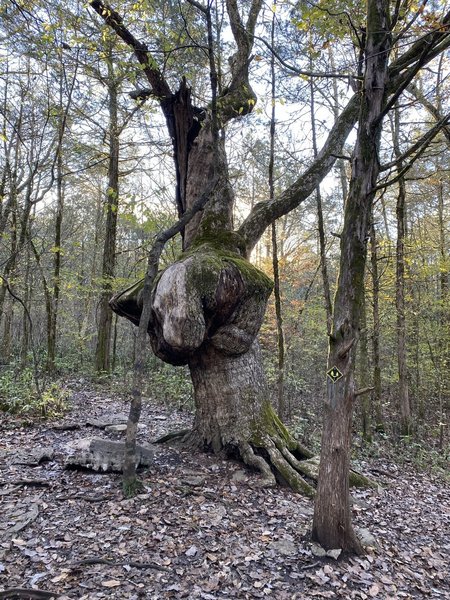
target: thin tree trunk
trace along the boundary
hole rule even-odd
[[[358,346],[359,351],[358,356],[358,378],[360,389],[369,389],[370,378],[369,373],[368,338],[367,331],[366,297],[365,288],[363,288],[363,297],[361,305],[361,313],[360,336]],[[371,410],[370,395],[366,393],[362,395],[361,403],[362,427],[362,436],[365,441],[371,442]]]
[[[345,159],[339,158],[337,163],[341,185],[343,204],[344,206],[348,193],[348,182],[346,170]],[[333,112],[335,123],[338,119],[340,114],[339,99],[339,94],[338,90],[337,79],[333,77],[332,81],[333,91]],[[328,50],[331,68],[334,73],[336,70],[333,49],[330,43]],[[313,85],[312,79],[310,85]]]
[[[29,245],[27,245],[25,274],[24,281],[24,289],[25,289],[23,301],[24,303],[22,319],[22,335],[20,356],[21,360],[21,367],[24,368],[27,366],[28,354],[30,347],[30,325],[28,317],[32,291],[32,286],[30,281],[31,269],[30,261],[31,263],[30,249]]]
[[[281,418],[286,417],[286,410],[284,394],[285,346],[283,326],[280,280],[279,257],[276,221],[271,226],[272,250],[272,260],[274,283],[274,293],[277,333],[277,411]],[[271,201],[275,196],[274,173],[275,147],[276,105],[275,56],[272,53],[271,60],[271,90],[272,106],[270,126],[270,146],[269,169],[269,195]],[[274,47],[275,29],[275,9],[272,16],[271,37],[271,42]]]
[[[1,355],[1,359],[5,364],[9,364],[11,357],[12,325],[14,309],[14,303],[12,300],[6,303],[6,310],[4,311],[3,330],[2,340]]]
[[[444,411],[450,407],[450,320],[449,293],[449,254],[447,245],[444,212],[444,185],[441,178],[438,185],[438,215],[439,229],[440,273],[439,279],[440,293],[440,321],[441,325],[440,346],[439,352],[441,356],[441,362],[442,366],[441,371],[440,385],[441,395],[441,423],[445,421]]]
[[[396,207],[397,227],[396,256],[396,301],[397,323],[397,356],[399,383],[398,393],[400,414],[400,435],[405,436],[411,435],[411,414],[408,384],[407,353],[407,340],[405,306],[405,249],[406,227],[406,185],[404,177],[400,175],[398,183],[398,190]],[[394,112],[394,128],[393,132],[394,142],[394,153],[399,161],[401,154],[399,140],[400,116],[398,106]],[[400,174],[403,165],[401,160],[396,168]]]
[[[54,373],[56,366],[56,351],[57,325],[61,284],[62,235],[62,227],[64,208],[63,169],[62,148],[58,147],[56,184],[57,190],[57,203],[55,219],[54,251],[53,268],[53,288],[51,298],[51,310],[49,316],[47,346],[47,361],[46,368],[49,373]]]
[[[113,324],[113,338],[111,362],[111,368],[113,372],[115,371],[117,363],[117,350],[118,328],[118,315],[116,314],[114,315]]]
[[[367,14],[367,39],[365,51],[366,64],[357,139],[352,162],[352,177],[344,214],[344,225],[341,238],[341,254],[339,275],[333,313],[333,325],[330,337],[328,365],[330,375],[327,384],[327,398],[324,408],[324,419],[319,476],[314,514],[312,537],[326,549],[338,548],[348,552],[363,553],[363,548],[352,527],[349,490],[349,466],[353,407],[356,395],[354,378],[356,345],[358,340],[361,323],[361,308],[368,236],[372,203],[379,171],[378,154],[387,87],[390,45],[388,3],[384,0],[369,0]]]
[[[10,255],[7,260],[3,271],[0,289],[0,324],[4,313],[4,309],[7,287],[8,289],[8,280],[14,272],[16,267],[18,254],[20,247],[20,238],[18,241],[17,230],[18,225],[17,216],[17,199],[15,190],[10,193],[14,193],[14,200],[11,211]]]
[[[112,294],[112,280],[115,274],[115,261],[118,205],[119,199],[119,146],[118,107],[117,98],[118,88],[113,66],[110,58],[108,62],[109,125],[109,151],[108,174],[108,188],[106,194],[106,218],[102,268],[102,288],[99,305],[98,318],[96,356],[96,371],[101,372],[108,372],[111,366],[110,357],[112,330],[112,312],[109,306],[109,301]]]
[[[53,168],[56,168],[56,203],[53,270],[53,284],[51,310],[49,317],[47,343],[47,361],[46,368],[49,373],[54,373],[56,366],[57,328],[61,287],[62,243],[62,228],[64,212],[63,149],[63,142],[67,124],[67,118],[72,102],[72,97],[77,76],[78,58],[78,52],[73,77],[71,83],[67,90],[67,103],[63,105],[64,93],[64,86],[66,82],[66,75],[61,48],[58,49],[60,62],[59,83],[59,116],[58,137]]]
[[[327,264],[326,251],[326,242],[322,204],[322,199],[320,185],[316,187],[316,197],[318,224],[319,244],[320,257],[325,309],[326,313],[327,333],[329,336],[332,326],[332,305],[330,287]],[[312,139],[314,158],[317,158],[318,152],[315,112],[315,101],[313,80],[310,78],[310,97],[311,117]],[[345,201],[347,190],[345,171],[342,171],[343,166],[341,161],[340,167],[343,196]],[[310,56],[310,67],[312,71],[312,59]],[[337,90],[334,91],[337,95]]]
[[[377,431],[384,431],[384,420],[382,411],[381,394],[382,390],[381,379],[380,336],[379,290],[380,286],[378,270],[378,250],[375,226],[372,212],[370,228],[371,268],[372,286],[372,303],[373,329],[372,344],[373,366],[373,384],[372,403],[374,408],[375,418],[375,427]]]
[[[286,411],[284,389],[285,361],[285,347],[281,299],[280,280],[276,224],[274,222],[271,227],[272,235],[272,260],[274,283],[274,293],[277,333],[277,411],[281,418],[286,418]]]

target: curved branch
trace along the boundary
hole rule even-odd
[[[330,170],[339,154],[346,139],[356,123],[358,117],[360,102],[359,94],[355,94],[349,101],[330,132],[318,156],[307,170],[289,187],[279,196],[273,200],[259,203],[254,206],[250,214],[238,230],[245,242],[247,257],[265,230],[272,222],[291,211],[304,202]],[[393,62],[389,69],[389,91],[391,95],[396,93],[399,88],[410,83],[412,73],[416,74],[418,62],[421,68],[450,46],[450,12],[443,18],[441,28],[429,36],[422,38],[412,45],[406,53]]]
[[[99,0],[90,0],[90,5],[104,21],[107,25],[113,29],[116,33],[133,51],[140,64],[143,66],[143,70],[152,88],[153,94],[161,100],[171,97],[172,93],[170,88],[159,69],[155,60],[151,54],[147,46],[136,38],[123,23],[122,17],[106,3]]]
[[[380,166],[380,172],[382,172],[397,166],[415,153],[419,153],[421,149],[426,148],[438,133],[442,130],[448,140],[450,133],[449,131],[450,113],[439,119],[435,125],[424,134],[407,150],[397,159]],[[431,113],[435,118],[439,115],[437,108],[436,111]],[[418,155],[410,162],[414,162],[419,155]]]
[[[345,140],[354,126],[358,117],[360,101],[358,94],[355,94],[348,103],[331,130],[325,143],[317,157],[305,173],[301,176],[279,196],[273,200],[256,204],[250,214],[240,227],[238,231],[245,241],[247,257],[267,227],[274,221],[295,208],[305,201],[331,169],[340,151]]]

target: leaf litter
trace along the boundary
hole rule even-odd
[[[447,483],[379,459],[363,464],[364,471],[382,474],[384,489],[353,492],[354,525],[372,534],[377,542],[364,557],[338,559],[338,549],[321,558],[309,538],[314,503],[283,488],[260,489],[257,474],[243,470],[243,465],[211,456],[158,445],[153,466],[141,473],[145,491],[132,499],[122,498],[120,475],[64,469],[66,445],[101,425],[128,411],[126,401],[80,384],[73,386],[71,409],[63,422],[37,423],[25,428],[17,418],[5,417],[1,425],[0,546],[0,592],[13,588],[51,592],[61,599],[163,599],[168,598],[233,599],[272,598],[279,600],[318,598],[393,599],[450,598],[450,488]],[[192,415],[146,401],[138,442],[147,442],[168,432],[189,427]],[[38,447],[53,448],[53,454],[47,462],[29,463],[7,459],[12,454],[23,454]],[[112,440],[122,440],[123,432],[103,429],[102,436]]]

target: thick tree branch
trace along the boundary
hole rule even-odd
[[[305,201],[316,188],[318,184],[328,173],[336,160],[335,156],[340,153],[343,144],[356,122],[359,110],[359,97],[356,93],[348,103],[330,132],[326,141],[314,162],[296,181],[273,200],[256,204],[250,214],[237,231],[245,240],[246,251],[247,257],[265,230],[272,222],[291,211]]]
[[[242,21],[239,12],[237,0],[227,0],[226,5],[232,31],[237,47],[237,52],[229,58],[232,77],[230,85],[226,88],[218,99],[218,105],[221,123],[224,124],[229,120],[238,116],[247,114],[251,112],[256,101],[256,96],[249,83],[249,74],[250,54],[253,46],[256,21],[262,6],[262,0],[253,0],[250,9],[246,25]]]
[[[335,156],[340,154],[345,140],[356,123],[358,115],[360,100],[359,95],[355,94],[349,101],[347,105],[336,122],[317,157],[309,168],[288,188],[272,201],[257,203],[238,231],[245,241],[247,257],[267,227],[275,220],[286,214],[304,202],[330,170],[334,164]],[[395,94],[400,87],[404,88],[405,82],[410,83],[412,73],[417,74],[417,62],[422,67],[427,64],[441,52],[450,46],[450,12],[442,19],[442,25],[438,30],[414,43],[406,53],[393,62],[389,69],[389,94]]]
[[[143,66],[143,70],[151,86],[153,94],[161,101],[167,98],[171,97],[172,93],[170,88],[159,69],[157,64],[146,45],[138,40],[134,36],[123,23],[122,17],[106,3],[99,0],[90,0],[90,6],[95,10],[108,26],[112,28],[116,33],[133,51],[140,64]]]

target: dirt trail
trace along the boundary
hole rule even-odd
[[[246,471],[241,465],[209,455],[193,454],[165,447],[157,447],[154,466],[142,474],[146,492],[127,501],[121,497],[120,475],[64,469],[66,443],[92,434],[118,441],[123,434],[108,432],[85,423],[127,413],[127,403],[81,383],[72,385],[71,407],[63,419],[23,427],[18,420],[2,415],[0,446],[0,592],[13,587],[52,592],[60,599],[152,599],[177,598],[230,599],[273,598],[277,600],[320,598],[378,598],[383,599],[450,598],[450,487],[444,483],[382,461],[364,465],[365,471],[383,483],[383,490],[354,492],[354,517],[356,526],[369,529],[379,544],[366,557],[340,561],[315,557],[308,539],[313,503],[282,488],[266,490],[258,488],[258,475]],[[191,415],[146,402],[138,441],[147,442],[169,431],[189,427]],[[10,458],[41,447],[54,454],[37,466],[16,463]],[[72,424],[76,429],[58,429],[61,424]]]

